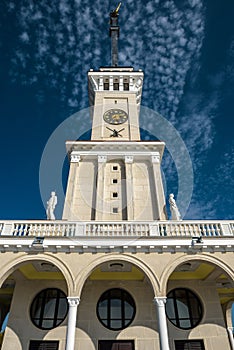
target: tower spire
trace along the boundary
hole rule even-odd
[[[119,29],[118,20],[119,10],[121,5],[121,1],[116,8],[116,9],[110,12],[110,31],[109,31],[111,39],[111,54],[112,66],[116,67],[117,65],[118,67],[118,45]]]

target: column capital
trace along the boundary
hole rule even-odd
[[[81,158],[80,155],[72,152],[70,156],[70,162],[73,163],[79,163]]]
[[[151,162],[154,163],[160,163],[160,153],[159,152],[155,152],[151,154]]]
[[[164,307],[165,303],[166,305],[167,297],[154,297],[154,301],[153,299],[155,305],[157,305],[159,307]]]
[[[107,156],[103,155],[98,155],[98,163],[106,163],[107,159]]]
[[[125,163],[129,163],[129,164],[133,163],[133,161],[134,157],[132,156],[128,156],[130,155],[126,156],[125,157]]]
[[[79,305],[80,299],[79,297],[67,297],[68,303],[70,307],[74,307]]]

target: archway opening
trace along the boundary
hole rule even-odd
[[[158,335],[155,306],[153,300],[155,295],[154,288],[145,271],[130,261],[119,258],[113,258],[98,264],[93,268],[86,280],[82,289],[81,298],[78,310],[77,325],[90,337],[83,346],[88,348],[91,342],[94,344],[101,344],[103,340],[109,339],[109,341],[116,344],[120,341],[124,340],[136,346],[142,342],[148,341],[152,338],[158,340]],[[133,342],[133,333],[135,336]]]
[[[5,350],[11,347],[12,342],[20,344],[20,347],[24,349],[28,348],[28,344],[33,337],[40,341],[57,327],[65,322],[68,308],[67,303],[67,298],[68,288],[66,280],[63,274],[60,270],[54,263],[41,259],[36,260],[28,260],[9,268],[9,275],[7,276],[0,289],[0,327],[1,331],[0,336],[1,341],[0,349]]]
[[[234,300],[234,282],[229,274],[222,268],[216,264],[209,261],[194,258],[192,260],[187,259],[176,267],[169,277],[167,287],[167,297],[166,310],[168,322],[169,335],[172,343],[175,348],[193,342],[192,338],[197,338],[197,349],[201,349],[206,348],[205,344],[212,341],[214,348],[221,340],[224,348],[229,348],[228,331],[227,333],[228,323],[226,317],[226,309],[231,300]]]

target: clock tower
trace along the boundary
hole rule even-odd
[[[112,63],[110,67],[101,67],[98,71],[90,70],[88,74],[90,113],[92,121],[91,141],[70,141],[66,143],[68,153],[70,157],[70,169],[63,215],[63,219],[72,220],[123,221],[121,220],[133,221],[166,220],[165,201],[160,166],[164,148],[164,142],[153,141],[143,142],[140,138],[139,116],[143,82],[143,74],[142,70],[136,71],[131,67],[122,67],[118,65],[118,38],[119,34],[118,17],[119,6],[118,8],[110,13],[110,30],[112,54]]]
[[[102,68],[97,72],[92,71],[88,72],[90,105],[94,107],[92,111],[92,140],[103,140],[116,141],[116,138],[127,141],[140,141],[139,122],[139,114],[142,90],[143,78],[143,71],[136,71],[131,67],[108,67],[106,68]]]

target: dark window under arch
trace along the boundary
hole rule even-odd
[[[120,330],[125,328],[130,325],[133,320],[135,316],[136,308],[134,300],[130,294],[126,291],[118,288],[113,288],[115,289],[110,289],[103,293],[100,298],[97,304],[97,316],[102,325],[111,330]]]
[[[202,316],[203,311],[202,310],[202,305],[199,299],[191,290],[184,288],[177,288],[170,291],[167,296],[166,309],[167,318],[177,327],[181,329],[190,329],[196,327],[200,323]]]
[[[31,305],[30,311],[31,319],[35,326],[41,329],[51,329],[56,327],[61,324],[64,320],[67,314],[68,310],[68,305],[67,298],[63,291],[59,289],[55,288],[49,288],[44,290],[37,294],[33,301]]]

